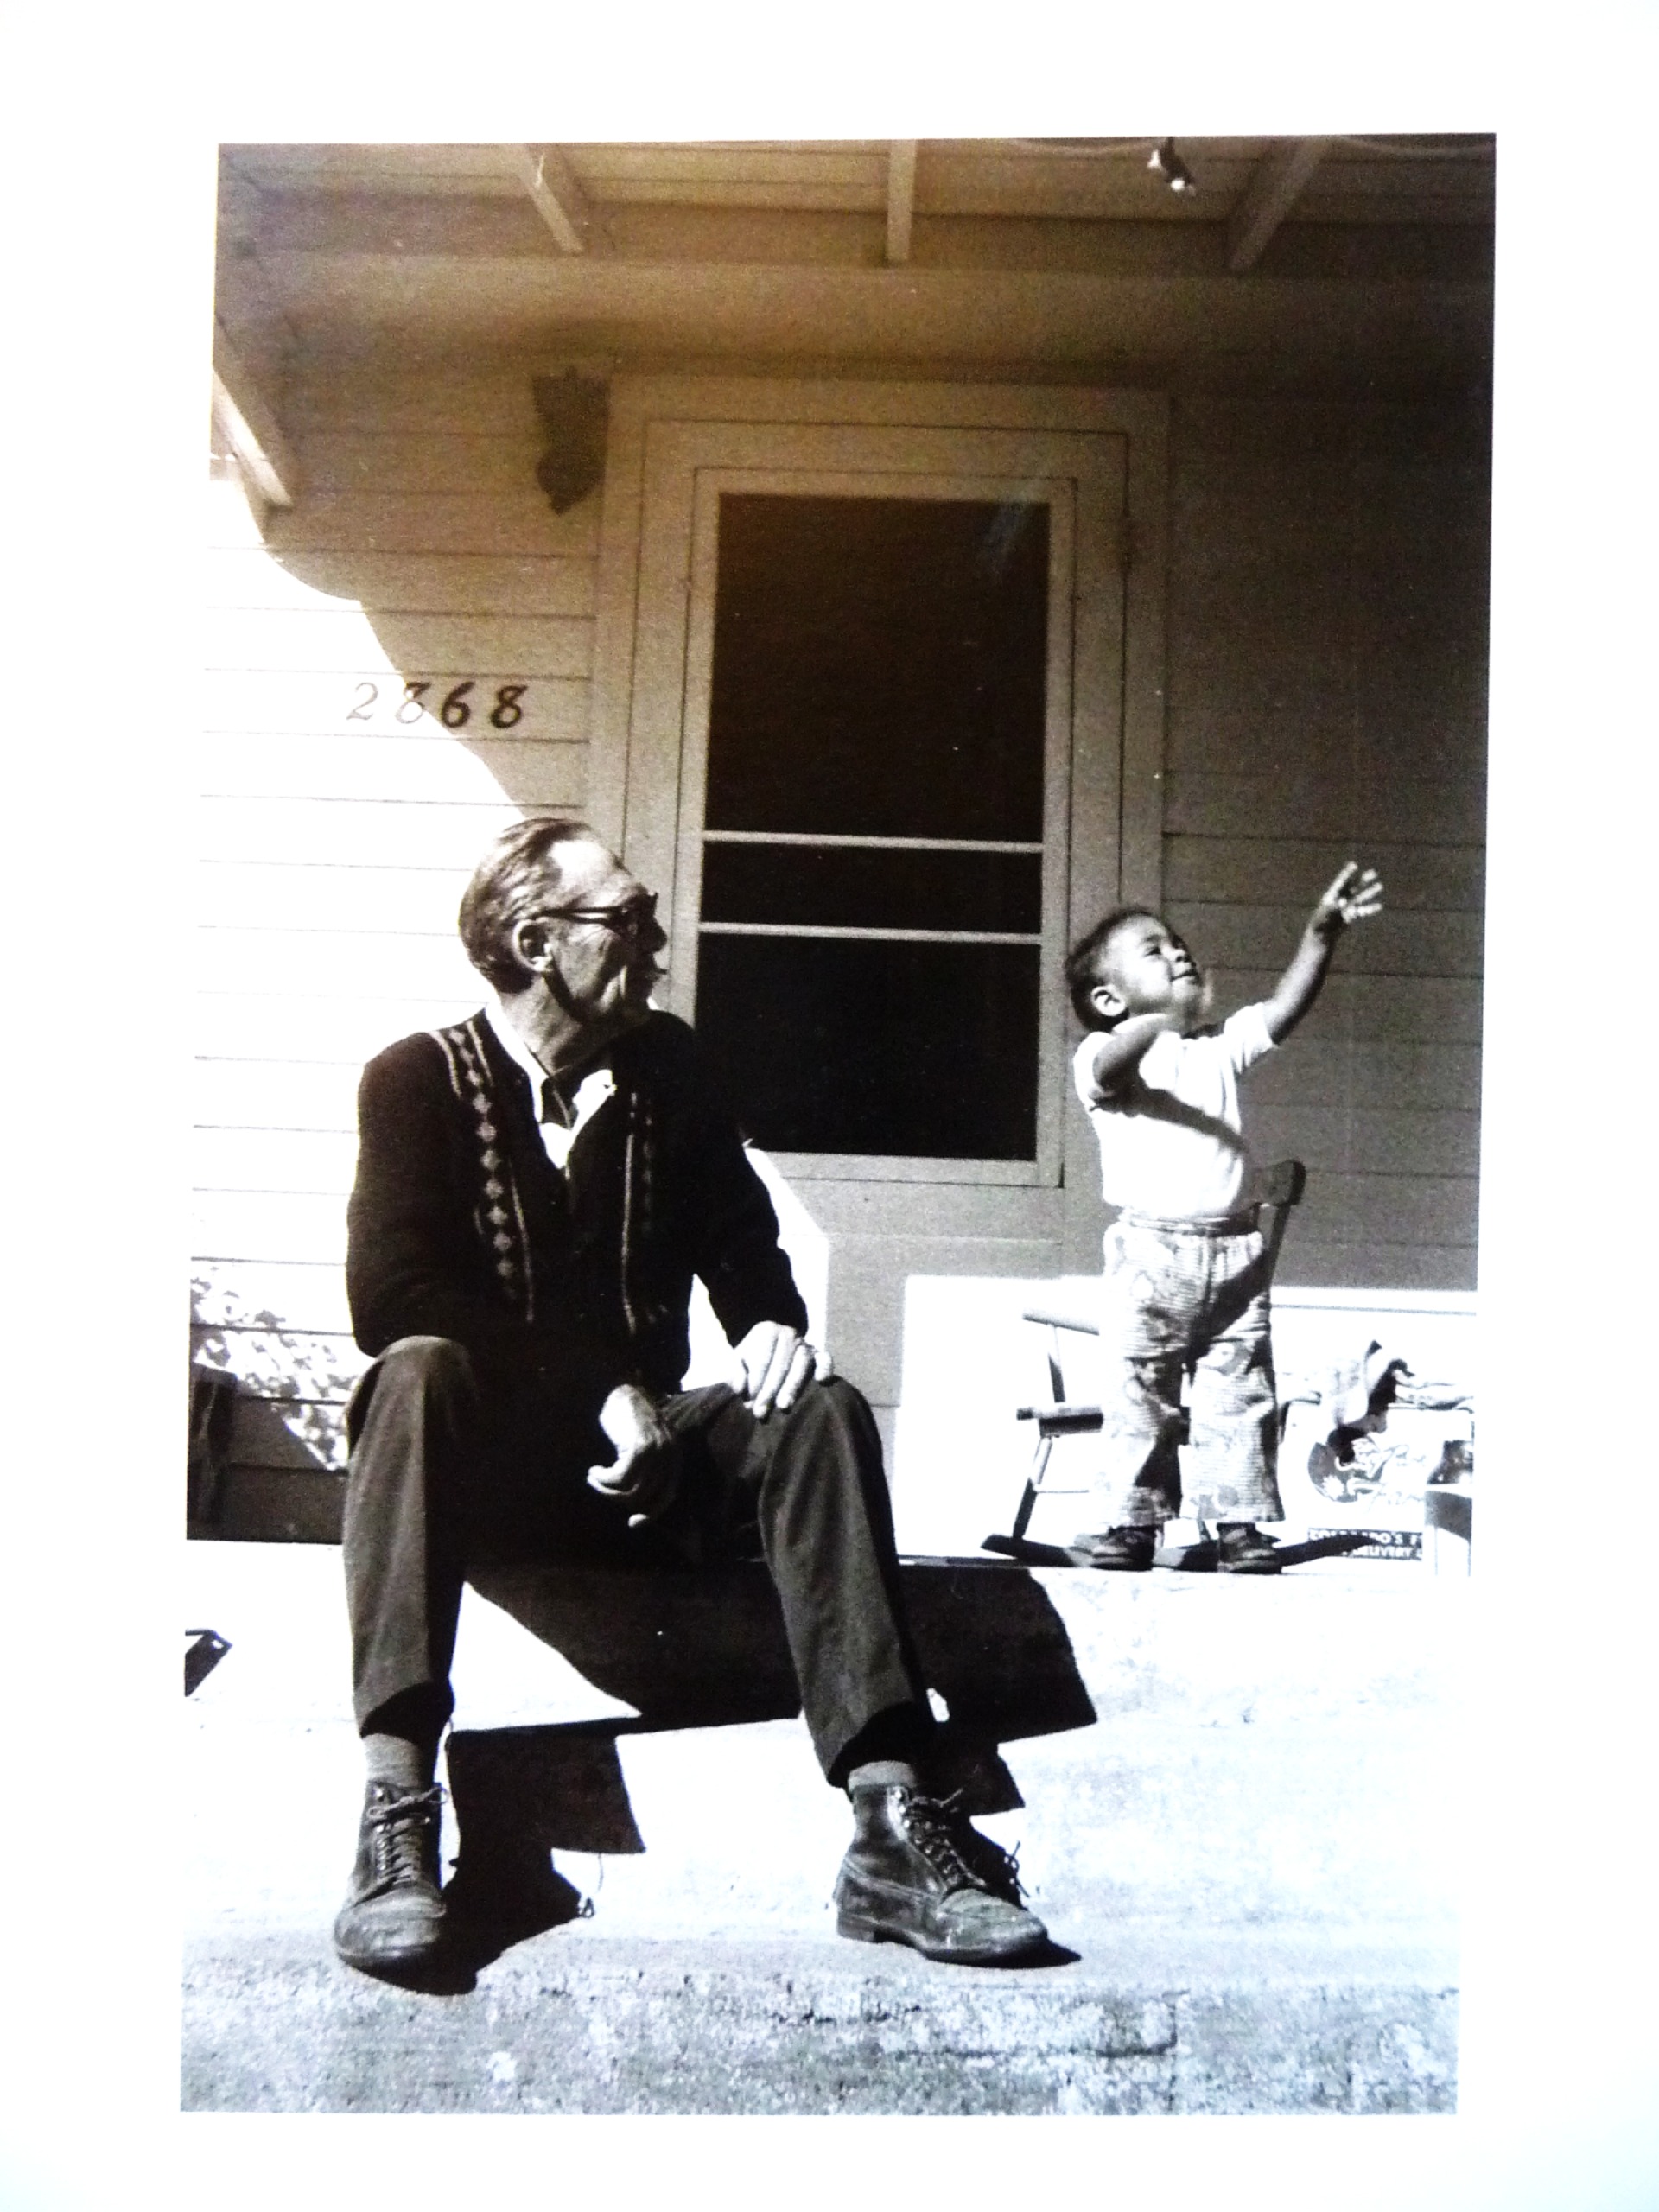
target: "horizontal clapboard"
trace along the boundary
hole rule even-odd
[[[274,511],[267,524],[267,543],[279,556],[302,550],[374,552],[460,553],[486,556],[597,554],[599,502],[592,499],[557,517],[528,472],[526,482],[514,489],[493,493],[469,489],[442,493],[330,488],[314,485],[291,510]]]
[[[375,990],[435,999],[466,995],[477,980],[453,928],[429,937],[400,932],[223,928],[204,925],[194,934],[192,957],[196,982],[204,989],[228,992],[240,988],[289,995],[299,1000]]]
[[[520,433],[436,429],[347,431],[308,427],[295,439],[307,485],[323,492],[367,491],[376,494],[530,496],[547,504],[534,474],[546,440],[531,428]]]
[[[347,1334],[239,1325],[219,1326],[197,1323],[192,1328],[192,1357],[200,1362],[235,1376],[247,1394],[280,1401],[342,1404],[369,1362]]]
[[[1479,979],[1426,973],[1408,975],[1355,974],[1339,969],[1330,976],[1312,1013],[1284,1049],[1289,1053],[1311,1039],[1404,1039],[1478,1046],[1481,1036],[1482,993]],[[1237,969],[1218,965],[1212,969],[1218,1010],[1224,1011],[1270,995],[1282,972],[1282,963],[1270,969]],[[1200,958],[1209,959],[1198,922],[1191,923]]]
[[[1476,1254],[1472,1245],[1447,1246],[1427,1243],[1319,1243],[1303,1237],[1287,1243],[1279,1268],[1279,1280],[1283,1285],[1313,1289],[1349,1289],[1361,1286],[1390,1289],[1471,1292],[1478,1287]]]
[[[1165,836],[1165,898],[1174,902],[1242,904],[1310,910],[1341,868],[1352,860],[1374,868],[1383,882],[1385,915],[1426,912],[1479,913],[1484,901],[1484,852],[1480,846],[1235,836]],[[1344,950],[1373,933],[1375,922],[1345,938]]]
[[[339,602],[359,606],[365,613],[444,613],[483,610],[499,615],[592,618],[597,563],[586,556],[485,556],[436,552],[287,551],[279,560],[264,546],[219,550],[207,568],[206,602],[211,608],[340,611]]]
[[[1314,696],[1342,672],[1377,673],[1395,692],[1424,681],[1433,659],[1449,658],[1466,634],[1467,582],[1426,593],[1420,563],[1436,532],[1426,520],[1424,543],[1409,543],[1414,517],[1389,517],[1367,545],[1332,542],[1325,518],[1308,513],[1299,486],[1281,477],[1272,494],[1291,529],[1260,558],[1213,556],[1196,564],[1182,585],[1194,594],[1211,586],[1212,617],[1194,645],[1193,668],[1280,678],[1280,698]],[[1355,552],[1372,556],[1370,574],[1360,570]],[[1380,695],[1368,685],[1364,703],[1370,707]],[[1184,598],[1179,612],[1190,619],[1192,603]],[[1318,636],[1320,649],[1309,652],[1308,639]],[[1338,540],[1347,519],[1338,518]]]
[[[1413,474],[1430,468],[1471,474],[1471,440],[1479,429],[1466,404],[1432,396],[1402,396],[1365,405],[1343,397],[1299,397],[1290,402],[1264,396],[1239,397],[1196,394],[1181,401],[1181,434],[1188,455],[1221,465],[1233,476],[1254,467],[1264,474],[1314,474],[1323,466],[1334,493],[1351,486],[1357,467],[1375,470],[1392,454]]]
[[[1373,977],[1435,979],[1478,978],[1482,973],[1484,926],[1480,912],[1385,911],[1342,935],[1330,980],[1343,978],[1357,992]],[[1185,938],[1200,965],[1221,970],[1262,969],[1275,963],[1281,970],[1296,951],[1309,908],[1169,899],[1163,909],[1172,925]]]
[[[200,1128],[350,1133],[355,1128],[355,1101],[360,1071],[357,1062],[327,1064],[299,1063],[287,1058],[248,1059],[202,1058],[194,1064],[190,1078],[193,1122]]]
[[[1264,1162],[1288,1156],[1300,1159],[1312,1173],[1344,1172],[1392,1176],[1475,1177],[1479,1165],[1479,1116],[1468,1112],[1265,1104],[1253,1093],[1247,1104],[1247,1126],[1253,1151]]]
[[[345,1205],[344,1198],[264,1192],[204,1192],[194,1194],[192,1203],[192,1249],[198,1260],[342,1265],[345,1253]]]
[[[248,863],[216,860],[199,861],[194,873],[194,911],[199,920],[223,925],[272,928],[299,926],[384,929],[435,935],[453,931],[469,870],[463,868],[398,868],[274,861]]]
[[[347,1461],[345,1405],[340,1402],[276,1401],[254,1394],[239,1394],[234,1404],[229,1452],[232,1468],[270,1468],[296,1471],[323,1471],[336,1475],[344,1473]]]
[[[1458,702],[1436,683],[1426,682],[1422,694],[1376,703],[1376,720],[1356,722],[1353,678],[1306,698],[1288,696],[1278,678],[1262,678],[1261,698],[1251,700],[1224,666],[1205,675],[1211,702],[1201,719],[1171,725],[1167,758],[1171,773],[1205,778],[1212,773],[1288,782],[1309,774],[1325,776],[1338,793],[1365,790],[1386,776],[1399,795],[1395,806],[1372,821],[1373,834],[1399,841],[1446,842],[1451,817],[1437,817],[1412,804],[1403,787],[1414,781],[1426,791],[1460,784],[1472,792],[1483,783],[1484,700]]]
[[[1171,843],[1182,836],[1229,839],[1333,841],[1370,860],[1379,849],[1392,853],[1412,837],[1422,843],[1478,843],[1484,836],[1486,802],[1484,779],[1478,776],[1424,777],[1385,761],[1357,776],[1306,767],[1278,778],[1215,769],[1173,771],[1166,780],[1164,827]]]
[[[474,803],[307,798],[209,797],[198,806],[200,853],[242,862],[291,861],[349,865],[472,870],[491,840],[518,817],[519,809],[504,798],[480,798]]]
[[[542,429],[533,399],[532,378],[546,372],[547,364],[539,355],[501,353],[478,365],[438,361],[424,365],[418,375],[380,359],[308,353],[290,367],[284,394],[284,421],[298,440],[317,432],[494,434],[524,441],[535,439]]]
[[[194,1130],[190,1150],[192,1181],[200,1191],[281,1192],[334,1197],[343,1201],[351,1186],[357,1154],[357,1137],[346,1132],[259,1128],[226,1128],[208,1126]]]
[[[478,680],[472,709],[499,682],[549,677],[586,678],[591,665],[593,627],[590,617],[404,611],[378,607],[219,607],[209,613],[204,628],[204,660],[209,670],[303,671],[372,677],[386,669],[403,676],[442,676]]]
[[[444,803],[576,807],[585,796],[588,749],[579,743],[478,736],[460,743],[424,716],[417,734],[388,732],[379,735],[261,735],[229,739],[219,734],[198,741],[196,786],[202,796],[384,800],[388,803]]]
[[[1247,1109],[1254,1115],[1268,1106],[1305,1103],[1325,1107],[1347,1101],[1354,1110],[1410,1109],[1456,1109],[1478,1114],[1481,1099],[1481,1059],[1478,1046],[1402,1039],[1377,1042],[1347,1041],[1318,1034],[1311,1025],[1303,1025],[1286,1047],[1269,1055],[1250,1070],[1245,1089]]]
[[[466,989],[435,997],[397,997],[387,995],[371,979],[360,992],[336,997],[319,995],[298,1002],[292,993],[253,991],[244,982],[222,992],[199,991],[194,1002],[192,1025],[199,1052],[207,1057],[259,1059],[280,1052],[298,1064],[350,1065],[358,1068],[386,1046],[414,1032],[438,1027],[475,1013],[486,996],[484,982],[469,970]]]
[[[1310,1177],[1306,1194],[1297,1211],[1301,1237],[1309,1243],[1433,1243],[1445,1246],[1474,1243],[1477,1231],[1478,1187],[1474,1178],[1381,1176],[1329,1173]]]
[[[297,1262],[260,1259],[219,1260],[203,1256],[192,1262],[191,1304],[194,1325],[223,1331],[250,1328],[350,1337],[350,1322],[343,1267],[339,1259]]]

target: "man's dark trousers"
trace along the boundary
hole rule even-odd
[[[808,1727],[826,1777],[843,1780],[847,1751],[877,1717],[906,1707],[925,1724],[927,1698],[903,1617],[890,1508],[875,1423],[861,1395],[841,1380],[807,1382],[791,1409],[760,1421],[726,1385],[677,1395],[660,1409],[681,1459],[679,1494],[658,1528],[629,1529],[626,1508],[588,1488],[585,1471],[610,1454],[590,1412],[578,1413],[545,1378],[488,1376],[459,1343],[422,1335],[393,1343],[363,1376],[352,1402],[344,1544],[358,1726],[436,1735],[453,1707],[449,1681],[461,1588],[467,1567],[515,1559],[608,1566],[764,1556],[777,1590]]]

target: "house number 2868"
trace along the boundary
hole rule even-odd
[[[424,715],[433,715],[446,728],[461,730],[472,721],[475,713],[496,730],[510,730],[522,721],[528,684],[510,683],[495,685],[492,704],[486,679],[484,696],[475,697],[480,679],[465,679],[452,685],[440,700],[428,696],[436,690],[431,680],[407,680],[391,717],[399,723],[414,724]],[[391,700],[382,701],[380,685],[365,678],[356,683],[354,700],[345,717],[349,721],[367,722],[383,717]]]

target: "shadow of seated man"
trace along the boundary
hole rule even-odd
[[[929,1786],[936,1729],[906,1612],[878,1434],[868,1406],[810,1344],[770,1202],[685,1027],[649,1003],[664,939],[650,895],[583,826],[547,816],[519,821],[493,844],[462,897],[460,933],[492,996],[470,1020],[403,1039],[370,1062],[359,1087],[358,1166],[348,1211],[347,1282],[355,1339],[373,1360],[351,1400],[344,1547],[358,1722],[368,1766],[356,1860],[334,1937],[346,1963],[389,1978],[419,1978],[443,1951],[447,1909],[438,1880],[437,1742],[453,1707],[450,1674],[461,1591],[470,1567],[513,1557],[661,1565],[757,1548],[775,1593],[807,1726],[825,1779],[851,1796],[855,1834],[836,1886],[840,1932],[967,1964],[996,1964],[1044,1951],[1047,1935],[962,1810]],[[692,1279],[701,1278],[742,1370],[743,1387],[683,1393]]]
[[[629,1566],[519,1562],[474,1568],[467,1579],[479,1593],[567,1659],[594,1688],[635,1707],[635,1717],[450,1732],[445,1752],[460,1839],[459,1859],[443,1898],[478,1964],[514,1942],[584,1914],[584,1900],[550,1866],[554,1852],[613,1855],[643,1853],[618,1752],[620,1736],[794,1719],[802,1707],[778,1593],[762,1562],[729,1560],[695,1567],[667,1559],[648,1573]],[[949,1718],[934,1732],[928,1758],[931,1787],[970,1816],[1017,1809],[1024,1802],[1000,1751],[1006,1741],[1090,1726],[1096,1719],[1062,1620],[1039,1584],[1014,1567],[988,1569],[975,1562],[906,1561],[899,1575],[925,1680],[946,1702]]]
[[[592,1914],[593,1905],[552,1865],[556,1848],[613,1856],[643,1852],[617,1755],[614,1726],[576,1726],[451,1732],[447,1743],[446,1764],[461,1840],[454,1872],[443,1889],[447,1961],[474,1972],[514,1943]]]

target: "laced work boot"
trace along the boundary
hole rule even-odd
[[[1159,1529],[1150,1526],[1116,1526],[1102,1532],[1080,1534],[1073,1539],[1072,1549],[1087,1554],[1088,1564],[1091,1568],[1122,1572],[1147,1572],[1153,1567],[1159,1541]]]
[[[1223,1573],[1272,1574],[1283,1571],[1277,1543],[1253,1523],[1220,1523],[1217,1527],[1217,1570]]]
[[[440,1814],[444,1792],[438,1787],[409,1793],[387,1782],[372,1782],[367,1786],[354,1867],[346,1900],[334,1923],[334,1939],[338,1955],[347,1964],[365,1972],[393,1979],[430,1963],[439,1948],[446,1914],[439,1882]]]
[[[1024,1906],[1014,1857],[970,1827],[956,1796],[940,1802],[899,1783],[853,1789],[855,1834],[835,1886],[838,1933],[859,1941],[906,1942],[931,1958],[967,1964],[999,1964],[1046,1948],[1048,1931]]]

